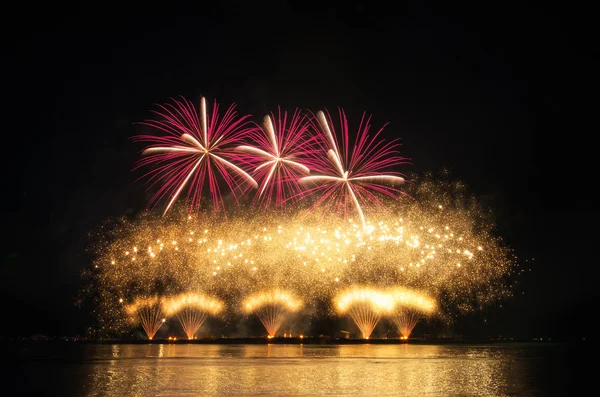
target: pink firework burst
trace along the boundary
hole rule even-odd
[[[136,136],[134,140],[151,143],[142,153],[147,156],[138,161],[135,168],[146,166],[155,167],[141,177],[148,178],[151,187],[157,184],[162,184],[151,200],[152,205],[168,196],[168,201],[164,213],[165,215],[186,188],[186,197],[191,203],[191,209],[196,209],[200,207],[204,187],[208,187],[210,195],[215,211],[224,210],[223,198],[219,181],[223,180],[236,199],[236,188],[243,184],[248,184],[257,188],[257,183],[252,177],[231,161],[234,156],[231,149],[238,145],[254,129],[248,120],[250,116],[238,117],[234,103],[230,106],[223,116],[218,115],[219,106],[215,100],[210,117],[207,113],[206,99],[201,97],[199,112],[191,102],[184,98],[159,106],[159,110],[153,112],[159,117],[141,123],[167,134],[162,136],[146,135]]]
[[[319,155],[314,157],[311,169],[321,175],[313,175],[301,178],[299,182],[312,185],[306,192],[312,195],[319,195],[315,202],[314,206],[329,205],[343,211],[346,217],[352,206],[358,214],[364,227],[366,224],[362,205],[376,205],[381,204],[381,197],[386,196],[395,198],[404,193],[396,187],[403,184],[405,180],[400,173],[393,171],[384,171],[391,167],[407,163],[406,159],[397,154],[399,144],[397,139],[388,142],[379,138],[384,126],[373,136],[369,136],[370,118],[363,114],[355,140],[354,145],[350,147],[350,141],[348,123],[343,109],[339,109],[341,133],[341,146],[339,142],[330,115],[322,112],[317,113],[316,120],[313,124],[319,135],[323,138],[321,144],[323,149]]]
[[[268,206],[274,202],[277,209],[282,207],[289,200],[295,201],[301,197],[302,191],[298,182],[299,178],[309,174],[310,154],[313,150],[314,139],[308,136],[308,118],[297,109],[289,119],[287,112],[283,112],[279,109],[277,117],[273,113],[264,117],[263,125],[250,133],[250,139],[253,145],[242,145],[237,147],[236,151],[243,153],[246,161],[254,166],[254,179],[261,181],[255,198],[264,206]]]

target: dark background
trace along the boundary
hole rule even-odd
[[[595,197],[597,69],[591,60],[598,58],[598,46],[592,40],[595,22],[591,10],[501,5],[487,8],[442,8],[420,5],[358,5],[273,1],[260,4],[201,2],[196,9],[144,5],[139,7],[90,2],[86,7],[37,6],[4,15],[11,27],[4,35],[3,58],[3,217],[1,297],[5,309],[0,336],[82,335],[89,318],[72,304],[80,285],[80,271],[90,265],[86,234],[108,217],[136,213],[148,204],[145,188],[131,171],[142,147],[129,139],[140,131],[133,123],[147,118],[154,104],[182,94],[195,102],[202,94],[223,104],[237,102],[241,112],[254,114],[256,119],[279,105],[289,110],[299,107],[315,110],[343,106],[355,123],[363,111],[373,113],[375,126],[390,122],[385,136],[402,138],[404,155],[414,162],[402,171],[421,173],[449,168],[454,178],[464,181],[496,214],[499,232],[518,255],[525,271],[513,302],[457,322],[456,327],[466,335],[570,338],[591,336],[590,316],[598,305],[596,244],[598,209]]]

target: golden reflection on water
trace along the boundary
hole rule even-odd
[[[512,352],[489,346],[389,345],[348,345],[330,346],[269,344],[265,345],[161,345],[136,345],[90,346],[94,359],[85,364],[89,382],[86,386],[87,396],[190,396],[275,395],[279,396],[316,395],[388,396],[392,395],[429,396],[455,395],[497,396],[518,394],[528,387]]]

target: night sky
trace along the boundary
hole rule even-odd
[[[99,4],[98,8],[40,8],[16,11],[3,53],[3,219],[1,296],[5,310],[0,336],[81,335],[90,319],[72,303],[81,285],[80,272],[90,265],[87,234],[108,217],[137,213],[147,206],[149,197],[132,168],[143,147],[130,139],[141,131],[134,123],[148,117],[154,104],[182,94],[195,102],[202,95],[226,105],[236,101],[241,112],[253,114],[256,121],[279,105],[289,110],[299,107],[314,110],[342,106],[356,123],[364,110],[373,114],[374,127],[389,122],[385,137],[402,137],[402,154],[413,161],[401,171],[420,173],[447,169],[495,212],[499,233],[515,251],[527,273],[520,278],[516,298],[501,308],[458,320],[457,326],[468,335],[571,338],[591,335],[590,315],[598,306],[597,227],[599,219],[596,186],[597,79],[592,60],[598,57],[598,45],[592,42],[594,22],[590,11],[553,8],[527,8],[445,9],[415,5],[390,9],[373,5],[328,7],[322,2],[285,5],[281,0],[262,5],[206,2],[194,9],[140,7],[132,10]]]

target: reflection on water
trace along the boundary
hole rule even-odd
[[[231,345],[165,344],[127,345],[80,345],[69,347],[80,351],[65,351],[41,352],[36,356],[34,349],[21,354],[25,362],[29,362],[28,372],[39,381],[47,377],[47,386],[44,390],[50,394],[52,382],[71,385],[59,395],[94,396],[229,396],[235,395],[254,396],[340,395],[364,396],[373,395],[442,396],[451,395],[496,396],[512,395],[523,396],[541,396],[560,392],[547,378],[564,368],[564,359],[555,347],[537,347],[513,345],[410,345]]]

